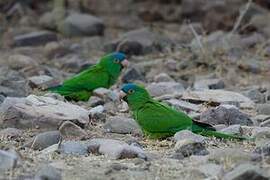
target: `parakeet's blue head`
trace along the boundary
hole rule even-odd
[[[128,103],[129,106],[133,109],[137,108],[141,106],[152,98],[150,96],[149,94],[145,88],[139,85],[131,83],[129,83],[124,85],[123,85],[122,89],[121,87],[120,98],[121,98]]]
[[[123,53],[119,52],[115,52],[111,54],[115,60],[116,59],[119,60],[121,62],[125,60],[126,59],[126,55]]]

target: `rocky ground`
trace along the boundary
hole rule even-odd
[[[270,47],[269,1],[265,0],[257,0],[252,3],[242,0],[225,0],[219,1],[191,0],[127,1],[99,0],[67,1],[66,11],[63,17],[57,18],[57,10],[51,1],[9,1],[1,0],[0,5],[0,140],[0,179],[26,180],[31,179],[69,180],[80,179],[192,179],[262,180],[270,178]],[[163,140],[150,140],[143,136],[138,126],[131,115],[126,104],[119,101],[118,95],[121,85],[127,82],[138,82],[145,85],[153,97],[175,108],[186,112],[192,118],[211,124],[219,131],[255,138],[255,141],[229,141],[200,136],[186,130],[176,133],[173,137]],[[131,64],[123,73],[117,84],[109,89],[98,88],[88,102],[68,102],[61,96],[43,91],[48,87],[52,86],[96,63],[102,55],[116,50],[125,52]]]

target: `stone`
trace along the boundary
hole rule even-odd
[[[267,120],[261,123],[260,124],[261,127],[270,127],[270,119],[268,120]]]
[[[42,150],[52,145],[59,143],[60,139],[60,135],[59,131],[47,131],[49,132],[44,132],[37,135],[31,141],[24,145],[24,147],[29,147],[35,150]]]
[[[66,121],[60,126],[59,131],[60,133],[62,138],[65,139],[81,139],[87,136],[87,133],[79,126],[70,121]]]
[[[106,101],[110,100],[115,101],[119,99],[118,95],[115,92],[105,88],[100,87],[102,88],[98,88],[93,91],[93,95],[97,96],[105,100]]]
[[[270,178],[265,176],[261,168],[257,166],[250,164],[241,164],[235,168],[230,172],[226,174],[225,173],[224,180],[243,180],[247,179],[252,180],[267,180]]]
[[[193,86],[195,90],[211,89],[224,89],[225,87],[224,81],[220,79],[200,79],[202,80],[195,81],[194,85]]]
[[[242,130],[243,131],[240,125],[236,124],[235,125],[231,125],[225,128],[220,130],[220,132],[222,132],[228,134],[242,135],[243,134]]]
[[[190,112],[190,111],[199,112],[200,110],[200,109],[199,105],[194,104],[189,102],[176,99],[168,99],[170,100],[165,100],[165,102],[177,109],[181,111],[185,111]]]
[[[19,157],[15,154],[11,152],[2,150],[0,150],[0,172],[4,172],[5,171],[10,170],[16,167],[18,163],[19,159]]]
[[[55,86],[59,84],[60,83],[56,81],[53,77],[45,75],[42,75],[38,76],[33,76],[28,78],[29,84],[29,85],[32,89],[37,88],[43,89],[47,89],[47,88]]]
[[[127,32],[117,39],[107,44],[106,44],[104,48],[106,52],[112,52],[117,50],[125,53],[129,55],[140,55],[149,53],[162,51],[167,47],[173,47],[174,45],[170,39],[154,32],[152,32],[146,28],[140,28],[142,29],[138,29]]]
[[[102,154],[112,159],[118,159],[133,158],[137,157],[146,160],[147,158],[143,150],[139,147],[133,145],[129,145],[126,143],[122,141],[110,139],[93,139],[89,141],[88,150],[90,153],[97,154]]]
[[[255,45],[263,42],[264,40],[264,36],[263,38],[262,34],[256,32],[252,34],[242,38],[241,41],[241,45],[242,43],[243,47],[251,48],[255,46]]]
[[[39,21],[40,26],[46,29],[51,30],[55,30],[57,29],[56,20],[56,14],[53,12],[48,12],[44,13],[40,18]]]
[[[175,134],[173,138],[176,142],[184,140],[190,140],[194,142],[203,143],[207,138],[203,136],[196,134],[195,134],[192,132],[188,130],[184,130],[180,131],[176,133]]]
[[[256,107],[257,111],[259,114],[270,115],[270,104],[257,104]]]
[[[50,130],[54,130],[58,128],[63,121],[67,121],[69,120],[75,123],[82,125],[89,123],[89,112],[81,107],[67,102],[63,102],[50,97],[30,95],[25,98],[14,98],[10,97],[6,98],[4,102],[0,105],[0,112],[2,113],[2,117],[0,121],[2,122],[1,126],[6,127],[13,127],[22,129],[35,128],[39,128],[45,130],[45,129]]]
[[[101,122],[105,122],[106,120],[106,114],[104,112],[106,111],[104,106],[100,105],[97,106],[93,108],[89,111],[90,115],[89,114],[91,123]]]
[[[208,177],[213,177],[213,179],[216,178],[220,177],[221,173],[223,172],[222,167],[223,166],[212,163],[206,163],[208,164],[203,164],[198,167],[198,170],[205,174]]]
[[[253,102],[258,103],[265,103],[265,95],[259,91],[260,90],[256,88],[252,88],[252,89],[245,91],[243,94],[251,99]]]
[[[248,152],[246,152],[237,148],[224,148],[222,149],[218,148],[220,149],[215,149],[211,151],[210,152],[208,159],[210,162],[214,162],[220,164],[222,164],[226,162],[229,162],[233,164],[246,162],[250,162],[252,159],[252,154]]]
[[[0,130],[0,139],[15,139],[21,136],[23,132],[22,130],[15,128],[8,128]]]
[[[72,51],[68,49],[68,48],[61,44],[57,42],[49,42],[51,43],[47,43],[44,48],[45,54],[48,59],[53,59],[62,57],[68,54],[69,53],[73,52]]]
[[[254,104],[249,98],[244,96],[241,94],[235,92],[224,90],[205,90],[203,91],[185,91],[183,94],[182,99],[196,102],[206,102],[225,103],[249,103],[253,105]]]
[[[264,141],[267,143],[260,143],[260,145],[259,145],[255,148],[254,152],[264,156],[270,156],[270,142],[268,138],[268,141]]]
[[[91,107],[95,107],[100,105],[104,105],[105,102],[104,101],[102,98],[95,96],[91,96],[88,101],[89,106]]]
[[[55,168],[48,164],[41,166],[35,175],[34,180],[60,180],[62,179],[61,172]]]
[[[87,14],[72,13],[64,20],[59,29],[60,33],[61,33],[67,36],[94,36],[98,35],[100,36],[104,34],[105,26],[103,20],[97,17]]]
[[[254,74],[261,73],[263,71],[263,67],[265,66],[259,59],[249,58],[246,59],[241,61],[239,61],[238,66],[238,68],[242,70],[242,71],[254,73]]]
[[[183,155],[184,157],[188,157],[192,155],[205,155],[209,154],[209,153],[203,144],[199,142],[196,142],[190,139],[183,139],[185,140],[181,140],[177,141],[177,142],[174,148],[175,149],[175,153],[179,153]]]
[[[28,34],[19,35],[15,36],[13,40],[14,41],[13,45],[16,46],[36,46],[43,45],[49,42],[56,41],[57,41],[57,37],[55,33],[50,32],[46,31],[35,31],[37,32],[26,33]]]
[[[253,125],[253,121],[249,118],[247,114],[242,113],[239,109],[234,106],[228,105],[220,105],[220,106],[213,108],[211,108],[201,113],[200,121],[203,122],[213,125],[221,124],[230,125],[238,124],[241,125],[246,125],[250,126]]]
[[[124,74],[122,78],[123,83],[128,83],[136,81],[136,80],[145,81],[145,79],[141,72],[140,72],[138,68],[132,67],[128,69],[124,72]]]
[[[107,132],[123,134],[135,134],[140,132],[140,129],[138,125],[134,119],[122,117],[120,116],[112,116],[114,117],[109,117],[106,121],[106,122],[103,127],[106,131]]]
[[[183,85],[179,83],[175,82],[160,82],[158,83],[153,83],[149,84],[146,88],[150,94],[152,96],[156,97],[161,96],[167,94],[179,94],[183,93],[184,89]]]
[[[254,119],[259,123],[261,123],[270,119],[270,115],[266,115],[260,114],[254,117]]]
[[[161,73],[159,74],[154,77],[154,81],[158,83],[159,82],[174,82],[174,79],[169,76],[169,75],[165,73]]]
[[[62,142],[59,147],[58,151],[61,153],[65,154],[80,155],[87,155],[88,153],[88,143],[84,141],[64,141],[66,142]]]
[[[13,69],[18,70],[25,68],[33,67],[37,67],[38,65],[38,63],[31,58],[31,57],[23,55],[17,54],[9,56],[8,61],[9,66]]]

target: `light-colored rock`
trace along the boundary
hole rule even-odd
[[[220,79],[203,79],[195,81],[194,85],[193,86],[195,90],[211,89],[223,89],[225,86],[224,82]]]
[[[0,150],[0,172],[4,172],[4,171],[12,169],[16,167],[18,163],[19,158],[18,157],[17,155],[11,152],[7,151]]]
[[[177,142],[174,148],[175,149],[175,153],[179,153],[183,155],[184,157],[188,157],[192,155],[205,155],[209,154],[209,153],[205,147],[201,142],[197,142],[190,139],[183,139],[185,140],[181,140],[177,141]]]
[[[234,92],[225,90],[205,90],[203,91],[185,91],[183,94],[182,99],[186,100],[201,101],[207,102],[226,103],[234,102],[245,103],[250,103],[251,105],[255,105],[254,104],[249,98],[244,96],[244,95]]]
[[[222,124],[229,125],[237,124],[244,125],[253,125],[253,123],[251,119],[249,118],[247,114],[242,113],[239,109],[234,106],[228,105],[220,105],[220,106],[213,108],[211,108],[201,113],[200,121],[205,122],[212,125]]]
[[[45,180],[43,179],[50,180],[60,180],[62,179],[61,174],[61,172],[55,168],[47,164],[48,165],[45,165],[41,166],[35,175],[35,176],[34,180]]]
[[[13,128],[8,128],[0,130],[0,139],[11,139],[16,138],[22,135],[23,131],[19,129]]]
[[[98,88],[93,91],[93,95],[97,96],[105,100],[106,101],[110,100],[115,101],[119,99],[118,95],[115,92],[105,88]]]
[[[259,114],[270,115],[270,104],[266,103],[268,104],[257,104],[256,107]]]
[[[183,93],[184,89],[183,85],[179,83],[175,82],[160,82],[158,83],[152,83],[147,86],[146,89],[149,91],[150,95],[155,97],[160,96],[167,94],[179,94]]]
[[[89,143],[88,148],[89,152],[96,154],[103,154],[108,157],[114,159],[134,158],[137,157],[144,159],[146,159],[147,158],[144,152],[141,148],[138,147],[133,145],[129,145],[126,143],[122,141],[110,139],[93,139],[89,141]]]
[[[32,88],[37,88],[46,89],[46,88],[54,86],[54,85],[58,84],[56,80],[53,77],[45,75],[42,75],[38,76],[33,76],[29,78],[28,77],[29,85]]]
[[[195,142],[202,143],[207,139],[206,137],[199,135],[195,134],[188,130],[183,130],[178,132],[173,136],[175,137],[173,137],[176,142],[178,141],[185,140],[191,140]]]
[[[57,129],[60,124],[64,121],[70,120],[71,121],[78,122],[81,124],[86,124],[89,122],[88,111],[84,109],[79,106],[66,102],[59,101],[54,99],[50,97],[30,95],[25,98],[6,98],[4,102],[0,105],[0,111],[2,114],[2,126],[5,127],[30,128],[53,129]]]
[[[60,126],[59,131],[63,139],[81,139],[87,136],[87,133],[79,126],[75,124],[70,121],[66,121]]]
[[[122,117],[120,116],[116,116],[112,117],[109,117],[106,121],[106,122],[103,127],[107,132],[117,133],[124,134],[132,134],[139,133],[140,131],[140,129],[138,125],[134,119]]]
[[[38,63],[30,57],[28,56],[17,54],[9,56],[8,61],[8,65],[13,69],[18,70],[23,68],[36,67],[38,66]]]
[[[49,132],[44,132],[39,134],[28,143],[25,145],[23,146],[29,147],[35,150],[42,150],[52,145],[59,143],[60,139],[60,135],[59,131],[47,131]]]
[[[224,176],[224,180],[243,180],[247,179],[252,180],[267,180],[270,178],[265,176],[263,171],[260,167],[250,164],[242,164],[238,166],[235,169],[228,173]]]
[[[58,151],[61,153],[65,154],[80,155],[87,155],[88,153],[88,143],[85,141],[64,141],[66,142],[62,142],[59,147]]]
[[[222,132],[228,134],[242,135],[243,131],[242,133],[242,129],[240,125],[236,124],[234,125],[232,125],[220,130],[220,132]]]
[[[158,83],[159,82],[175,82],[173,78],[171,78],[168,74],[164,73],[161,73],[159,74],[154,77],[154,81]]]

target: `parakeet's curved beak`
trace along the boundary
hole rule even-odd
[[[121,63],[122,67],[128,67],[129,63],[130,62],[126,59],[124,59]]]
[[[126,100],[126,96],[127,94],[123,91],[121,90],[119,94],[119,99],[121,100],[122,98],[125,102]]]

